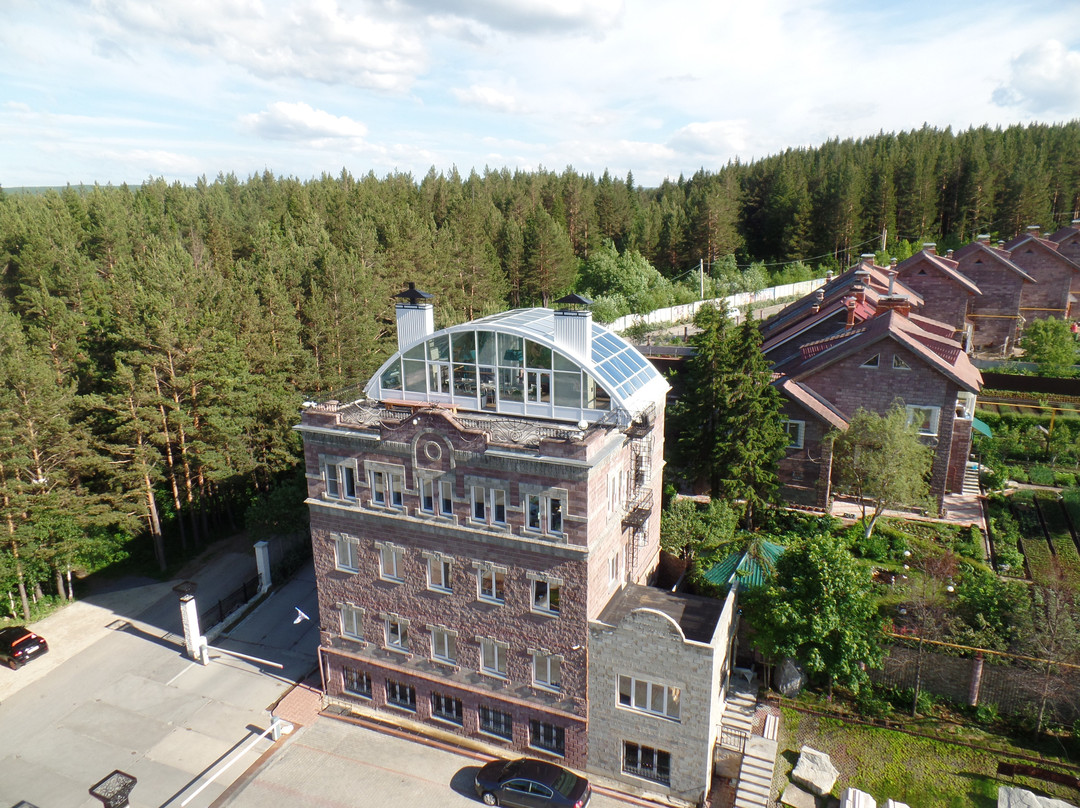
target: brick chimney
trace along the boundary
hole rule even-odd
[[[979,234],[976,239],[978,243],[989,246],[990,242],[990,234]]]
[[[892,294],[878,298],[876,309],[876,314],[881,314],[890,310],[893,310],[906,317],[909,316],[911,307],[909,299],[906,295]]]
[[[937,255],[936,242],[923,242],[923,250],[928,253],[932,255]]]
[[[854,297],[849,296],[844,298],[843,302],[847,310],[846,328],[849,329],[853,328],[855,324],[855,311],[858,304]]]
[[[1071,226],[1075,229],[1076,229],[1080,230],[1080,219],[1073,219],[1071,222]]]
[[[1030,225],[1026,227],[1026,233],[1030,236],[1037,238],[1040,237],[1041,226],[1037,225]]]
[[[862,268],[869,270],[875,266],[875,253],[863,253],[860,257],[860,263]]]
[[[856,302],[862,304],[865,300],[865,291],[866,287],[863,283],[857,282],[852,285],[851,290]]]
[[[954,251],[952,249],[948,249],[946,253],[946,257],[947,259],[952,260]]]

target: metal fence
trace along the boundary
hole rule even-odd
[[[199,616],[200,629],[203,633],[225,621],[228,616],[254,598],[259,591],[259,576],[255,576],[243,582],[241,586],[201,612]]]

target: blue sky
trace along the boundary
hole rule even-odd
[[[858,137],[910,128],[1067,121],[1080,117],[1080,4],[1075,0],[903,2],[847,0],[134,0],[0,0],[0,186],[140,182],[156,176],[185,183],[230,171],[242,178],[263,170],[304,179],[348,169],[353,175],[459,170],[502,168],[633,172],[637,183],[653,187],[665,179],[839,137]]]

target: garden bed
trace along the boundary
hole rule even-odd
[[[1080,590],[1080,558],[1070,525],[1063,507],[1055,493],[1048,496],[1037,496],[1036,501],[1041,514],[1064,579],[1075,589]]]

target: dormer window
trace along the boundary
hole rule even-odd
[[[871,368],[875,369],[879,367],[880,359],[880,354],[876,354],[868,359],[859,366],[865,368]]]

